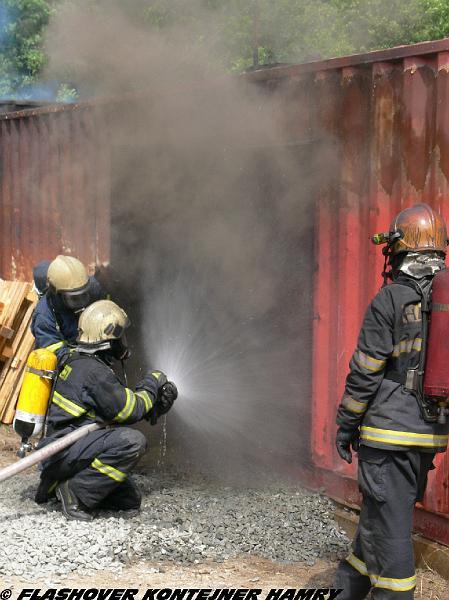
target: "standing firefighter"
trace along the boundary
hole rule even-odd
[[[43,446],[86,424],[97,421],[108,423],[111,427],[93,432],[44,463],[36,499],[38,503],[45,502],[54,491],[61,502],[63,513],[69,518],[88,521],[93,518],[92,509],[103,508],[121,510],[140,508],[141,496],[129,475],[146,449],[146,439],[142,433],[126,426],[146,418],[154,424],[158,417],[170,409],[177,395],[176,387],[159,371],[149,372],[133,391],[122,384],[110,367],[114,360],[122,360],[129,355],[124,335],[129,321],[124,311],[109,299],[92,303],[81,315],[79,325],[79,337],[76,346],[65,361],[55,386],[47,421],[47,435],[41,444]]]
[[[418,204],[400,212],[394,220],[389,233],[375,236],[376,243],[386,242],[384,254],[390,265],[392,283],[383,287],[368,307],[352,359],[344,393],[337,414],[338,428],[336,442],[338,454],[348,463],[352,462],[351,447],[359,453],[358,482],[363,498],[358,529],[350,556],[341,563],[337,572],[335,586],[343,589],[341,600],[357,600],[365,598],[371,589],[375,599],[413,598],[416,581],[411,537],[414,503],[422,500],[435,453],[445,451],[448,439],[448,426],[436,417],[435,411],[422,394],[422,374],[431,286],[434,275],[443,268],[447,245],[445,221],[426,204]]]

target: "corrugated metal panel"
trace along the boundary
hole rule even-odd
[[[0,237],[2,244],[0,263],[0,276],[9,279],[30,280],[33,264],[44,258],[51,258],[60,252],[77,256],[88,265],[103,264],[109,262],[110,192],[107,130],[100,107],[92,104],[66,108],[51,107],[0,116],[0,136],[1,210]]]
[[[388,230],[393,215],[403,207],[420,200],[428,202],[449,218],[449,133],[448,80],[449,52],[413,56],[408,48],[407,56],[390,60],[370,61],[358,66],[355,60],[347,67],[344,62],[335,69],[316,70],[314,84],[320,90],[317,94],[322,131],[334,148],[338,175],[323,181],[317,212],[316,258],[313,395],[313,460],[316,467],[323,470],[323,480],[338,495],[343,493],[348,502],[355,501],[355,486],[346,486],[346,478],[355,479],[355,465],[349,467],[339,459],[334,449],[335,413],[343,390],[349,362],[367,304],[380,287],[383,259],[380,250],[369,243],[372,232]],[[431,475],[424,505],[428,512],[449,514],[449,462],[446,454],[437,458],[438,468]],[[449,523],[443,528],[427,513],[422,513],[417,522],[427,534],[449,543]]]
[[[313,135],[324,139],[328,154],[323,151],[323,180],[317,204],[316,223],[316,268],[314,310],[312,453],[316,481],[333,495],[351,504],[357,501],[358,495],[355,479],[356,465],[348,466],[338,457],[334,447],[336,410],[342,394],[349,363],[366,307],[380,287],[383,258],[379,249],[369,242],[370,235],[377,231],[387,231],[392,218],[401,208],[418,201],[425,201],[441,211],[448,221],[449,214],[449,39],[325,61],[250,73],[247,78],[278,91],[287,87],[286,80],[295,79],[310,87],[310,74],[314,77],[313,86],[318,116]],[[449,544],[449,459],[446,453],[437,458],[437,470],[431,473],[423,509],[416,513],[416,526],[427,536]],[[334,167],[328,175],[329,156]],[[296,113],[291,106],[285,105],[284,110]]]
[[[387,229],[394,214],[402,207],[423,199],[438,208],[449,220],[449,39],[396,49],[293,66],[252,72],[243,77],[264,87],[272,101],[262,116],[275,120],[283,130],[282,143],[322,140],[319,149],[323,175],[317,200],[316,221],[316,267],[314,313],[312,454],[316,478],[329,492],[351,504],[357,501],[354,466],[346,466],[334,451],[335,414],[365,308],[379,287],[383,261],[380,251],[369,243],[370,233]],[[110,168],[107,111],[105,102],[34,109],[0,117],[1,216],[1,275],[28,279],[33,262],[61,251],[73,253],[89,264],[108,262],[110,250]],[[449,462],[445,455],[438,458],[438,469],[431,475],[424,509],[417,514],[417,525],[427,536],[449,543],[449,480]],[[127,97],[120,100],[123,106],[133,98]]]

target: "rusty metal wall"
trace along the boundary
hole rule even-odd
[[[449,213],[449,40],[434,42],[326,61],[275,69],[268,73],[258,72],[248,76],[286,99],[286,90],[296,87],[298,93],[282,108],[283,116],[296,114],[296,126],[287,129],[300,137],[310,136],[323,138],[323,179],[317,200],[316,223],[312,423],[312,458],[314,470],[312,481],[325,487],[330,494],[352,505],[360,501],[355,480],[356,464],[349,466],[338,457],[334,447],[336,409],[342,394],[349,361],[354,349],[365,309],[382,284],[383,259],[380,249],[369,242],[370,234],[379,231],[388,231],[392,217],[403,207],[422,200],[441,211],[447,221]],[[449,545],[449,454],[436,457],[437,470],[431,473],[423,508],[416,513],[416,528],[428,536]]]
[[[110,202],[109,181],[109,147],[103,111],[98,107],[85,105],[66,108],[52,107],[0,115],[0,238],[1,242],[0,265],[0,277],[7,279],[30,280],[32,276],[32,265],[42,259],[51,259],[59,253],[73,254],[90,266],[107,263],[109,259],[109,206]]]
[[[325,487],[328,493],[352,505],[359,501],[355,478],[355,465],[349,467],[338,458],[334,449],[335,415],[364,311],[381,284],[382,258],[379,249],[369,244],[370,233],[387,229],[392,217],[402,207],[422,199],[436,207],[449,218],[449,39],[356,56],[256,71],[241,77],[260,86],[270,101],[256,106],[261,118],[278,124],[280,144],[318,142],[314,146],[323,167],[319,194],[316,198],[313,373],[312,414],[312,474],[306,473],[312,485]],[[97,104],[62,109],[48,108],[0,116],[1,214],[1,276],[28,280],[33,262],[63,251],[76,255],[88,263],[103,263],[109,260],[110,196],[109,158],[105,106]],[[449,544],[449,459],[440,455],[437,470],[431,474],[423,509],[416,513],[416,526],[427,536]]]

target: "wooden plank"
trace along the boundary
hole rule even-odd
[[[8,424],[12,423],[19,394],[25,371],[26,362],[29,354],[34,346],[34,337],[28,329],[21,344],[20,350],[14,358],[11,367],[9,374],[5,381],[6,392],[7,396],[7,401],[2,412],[1,422]]]
[[[13,336],[15,332],[14,330],[10,328],[3,325],[0,325],[0,336],[6,339],[11,339]]]
[[[30,326],[33,311],[38,299],[36,294],[31,291],[31,284],[19,282],[1,282],[0,289],[0,296],[5,308],[0,317],[0,322],[3,327],[13,330],[15,334],[7,339],[0,337],[0,359],[4,359],[0,374],[0,422],[8,424],[12,422],[21,384],[25,371],[25,367],[28,356],[34,345],[34,338],[31,333]]]

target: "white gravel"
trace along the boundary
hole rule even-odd
[[[281,561],[304,561],[312,565],[318,557],[334,559],[345,554],[349,541],[333,519],[333,504],[327,499],[299,488],[237,489],[212,485],[202,481],[193,481],[165,472],[134,476],[144,494],[142,511],[130,513],[101,512],[97,519],[89,524],[66,520],[59,511],[59,505],[56,501],[39,507],[33,500],[38,479],[36,471],[0,483],[0,576],[21,576],[25,582],[47,577],[56,580],[71,573],[89,574],[98,570],[110,570],[117,572],[130,561],[146,560],[151,562],[170,561],[180,564],[205,562],[210,559],[217,562],[246,553]]]

